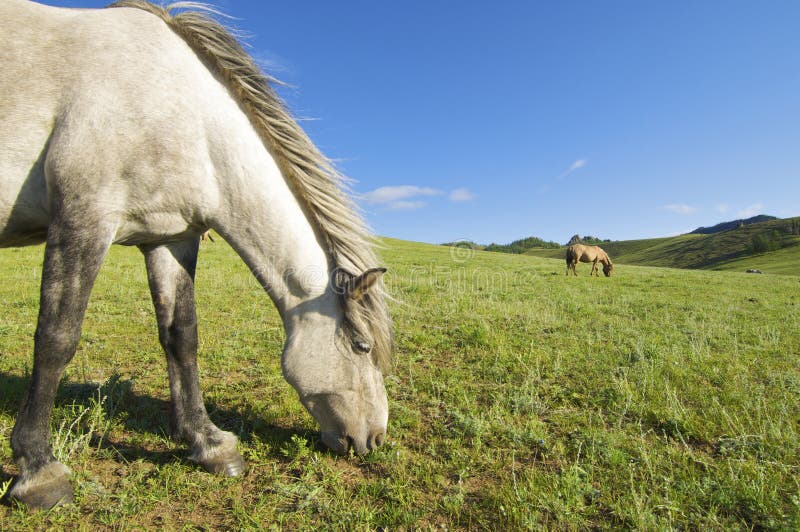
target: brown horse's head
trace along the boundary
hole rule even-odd
[[[613,264],[609,262],[609,263],[604,265],[603,268],[603,273],[604,273],[606,277],[610,277],[612,272],[614,268]]]

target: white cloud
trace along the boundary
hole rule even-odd
[[[718,212],[722,214],[728,213],[729,207],[727,204],[721,203],[716,205],[715,205],[714,209]]]
[[[449,195],[450,201],[457,202],[466,202],[474,200],[476,198],[476,194],[475,194],[466,188],[458,188],[451,191]]]
[[[415,210],[423,208],[427,204],[422,201],[413,201],[401,200],[388,203],[387,208],[391,210]]]
[[[737,216],[741,218],[749,218],[757,215],[762,213],[764,208],[763,203],[759,202],[749,206],[744,209],[738,211]]]
[[[574,161],[570,166],[568,170],[570,172],[571,172],[584,167],[586,164],[586,160],[582,159],[581,159]]]
[[[436,196],[444,194],[442,191],[428,187],[421,187],[410,185],[402,185],[398,186],[387,186],[378,188],[360,195],[360,198],[370,204],[383,205],[388,205],[412,198],[423,196]]]
[[[688,215],[693,213],[697,211],[697,208],[684,204],[668,204],[660,206],[660,209],[672,212],[677,214],[684,215]]]
[[[562,179],[572,173],[586,166],[587,162],[585,159],[578,159],[571,164],[557,179]]]
[[[424,207],[428,204],[420,199],[425,197],[446,196],[451,202],[466,202],[474,200],[477,196],[467,188],[456,188],[447,193],[441,190],[429,187],[423,187],[412,185],[397,185],[380,187],[359,195],[358,199],[370,205],[380,206],[392,210],[416,210]]]

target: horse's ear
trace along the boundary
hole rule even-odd
[[[358,300],[362,298],[369,290],[373,286],[377,283],[386,271],[386,268],[372,268],[357,276],[348,273],[342,270],[337,270],[336,283],[341,292],[347,299]]]

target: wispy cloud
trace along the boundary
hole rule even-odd
[[[722,214],[728,213],[729,208],[728,204],[720,203],[716,205],[715,205],[714,209],[718,212]]]
[[[431,196],[442,195],[444,191],[428,187],[422,187],[411,185],[400,185],[398,186],[386,186],[364,193],[360,197],[368,203],[373,204],[386,204],[415,197],[424,196]]]
[[[466,188],[458,188],[451,191],[448,197],[453,202],[466,202],[474,200],[478,196]]]
[[[386,205],[388,209],[393,210],[415,210],[423,208],[427,204],[423,201],[415,201],[402,200],[398,201],[391,202]]]
[[[557,179],[562,179],[574,172],[586,166],[587,162],[585,159],[578,159],[571,164]]]
[[[416,210],[424,207],[428,204],[421,198],[446,196],[449,201],[456,203],[470,202],[478,196],[468,189],[463,187],[454,189],[449,192],[430,187],[422,187],[414,185],[398,185],[381,187],[359,195],[359,199],[367,204],[383,207],[390,210]]]
[[[741,218],[747,218],[755,216],[762,213],[764,208],[764,203],[758,202],[738,211],[737,215]]]
[[[697,211],[697,208],[689,205],[683,204],[667,204],[661,206],[660,209],[682,215],[688,215],[693,213]]]
[[[424,207],[426,203],[417,198],[425,197],[438,196],[444,195],[443,191],[429,187],[422,187],[411,185],[400,185],[398,186],[387,186],[378,188],[360,195],[359,198],[368,204],[382,206],[392,210],[415,210]]]

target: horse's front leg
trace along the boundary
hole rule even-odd
[[[34,341],[34,360],[30,387],[21,407],[11,437],[11,446],[15,460],[21,473],[9,495],[32,509],[46,509],[73,501],[73,490],[69,481],[69,469],[54,458],[50,444],[50,418],[58,384],[65,368],[75,353],[80,336],[81,326],[94,281],[111,242],[113,228],[104,226],[103,222],[86,224],[56,214],[48,230],[43,267],[39,315]],[[86,213],[82,213],[85,222]]]
[[[237,449],[237,438],[232,433],[224,431],[215,426],[209,418],[203,402],[199,384],[197,361],[197,351],[198,339],[193,284],[199,244],[199,238],[188,241],[153,247],[141,247],[146,259],[149,285],[157,316],[160,343],[166,352],[170,384],[172,412],[173,437],[188,444],[191,450],[190,460],[197,462],[210,472],[228,476],[236,476],[243,472],[245,465]]]

